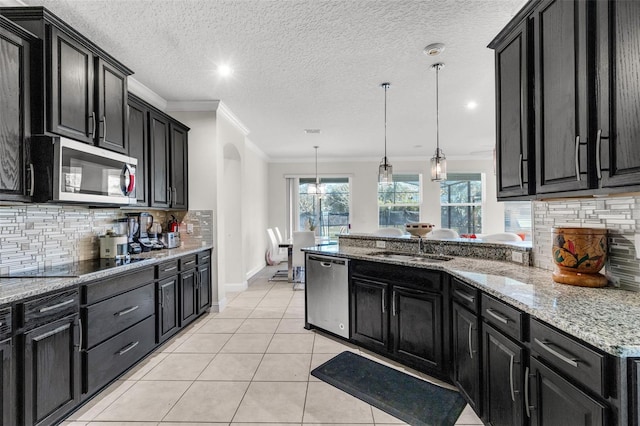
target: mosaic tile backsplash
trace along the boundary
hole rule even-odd
[[[0,273],[38,268],[99,257],[99,237],[112,227],[115,220],[123,217],[132,210],[108,209],[100,209],[71,206],[26,204],[17,206],[0,206]],[[213,212],[209,210],[182,212],[155,211],[149,211],[154,217],[154,221],[165,225],[170,214],[174,214],[181,224],[181,236],[185,241],[196,239],[212,244],[213,238]],[[193,234],[187,234],[185,226],[190,222],[193,226]]]
[[[552,271],[555,267],[551,256],[552,238],[552,230],[553,226],[596,228],[606,228],[608,232],[609,250],[608,259],[604,270],[609,279],[613,284],[622,288],[634,291],[640,291],[640,260],[636,259],[636,251],[633,243],[635,234],[640,232],[640,196],[622,196],[618,197],[537,201],[533,201],[533,248],[534,266]]]

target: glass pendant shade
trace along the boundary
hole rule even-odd
[[[318,176],[318,168],[317,151],[320,146],[314,146],[315,152],[315,183],[308,184],[307,193],[311,195],[317,195],[320,199],[325,194],[326,190],[324,184],[320,183],[320,180]]]
[[[443,152],[438,147],[435,153],[431,160],[431,181],[442,181],[447,179],[447,171],[446,158]]]
[[[393,169],[392,165],[387,162],[387,158],[385,156],[379,166],[378,182],[382,184],[393,184]]]

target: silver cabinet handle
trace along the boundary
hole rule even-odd
[[[396,314],[396,293],[394,290],[392,293],[392,314],[395,318]]]
[[[206,256],[205,256],[201,259],[204,261],[209,260],[210,258],[210,256],[208,255]]]
[[[474,297],[467,294],[458,290],[454,290],[454,294],[460,298],[470,303],[474,303],[475,302],[475,298]]]
[[[40,309],[39,312],[42,313],[57,309],[75,302],[75,299],[71,299],[51,306],[45,307]]]
[[[91,116],[92,123],[92,127],[91,138],[94,139],[96,135],[96,117],[95,112],[92,112],[90,118]]]
[[[172,192],[171,188],[168,188],[167,191],[168,200],[168,204],[171,205]]]
[[[573,357],[571,358],[562,354],[558,351],[550,347],[555,345],[551,342],[545,341],[541,341],[534,337],[534,341],[544,349],[551,354],[566,363],[576,368],[578,367],[578,363],[582,361],[577,358]]]
[[[177,190],[176,188],[172,188],[172,198],[173,202],[176,202],[177,198]]]
[[[522,190],[523,186],[523,157],[522,152],[519,157],[519,181],[520,187]]]
[[[164,294],[164,292],[161,286],[159,292],[160,290],[161,302],[161,306],[163,309],[165,305],[164,298],[165,300]]]
[[[138,309],[140,307],[137,305],[116,313],[115,316],[122,316],[132,312]]]
[[[195,260],[192,260],[187,262],[186,261],[185,266],[195,264]]]
[[[34,193],[35,181],[35,175],[34,166],[31,162],[28,166],[30,177],[30,181],[29,196],[32,197]]]
[[[107,137],[107,124],[106,115],[103,115],[103,121],[102,119],[103,125],[103,134],[102,139],[106,141],[107,140],[106,135]]]
[[[579,181],[581,180],[580,173],[579,154],[580,140],[580,136],[576,136],[575,147],[575,164],[576,176],[576,180]]]
[[[472,340],[472,336],[473,324],[471,323],[469,323],[468,334],[468,343],[470,359],[473,359]]]
[[[82,319],[80,318],[78,319],[79,333],[79,341],[78,350],[80,351],[82,350],[83,338]]]
[[[2,324],[4,323],[0,322],[0,326],[4,325]]]
[[[598,129],[596,137],[596,171],[598,180],[602,179],[601,160],[601,138],[602,130]]]
[[[487,314],[488,314],[495,319],[504,324],[508,324],[509,320],[509,318],[503,316],[498,313],[494,310],[490,308],[486,309]]]
[[[174,266],[163,270],[163,272],[167,272],[172,271],[177,269],[177,266]]]
[[[530,408],[532,408],[529,404],[529,367],[526,367],[525,372],[525,386],[524,384],[525,390],[525,408],[527,417],[529,418],[531,417]]]
[[[131,343],[117,352],[117,353],[119,356],[123,355],[134,348],[139,344],[139,341],[137,341]]]
[[[512,401],[515,402],[514,380],[513,377],[514,357],[511,353],[510,358],[510,389]]]
[[[382,313],[385,313],[385,290],[383,287],[382,292],[381,302],[382,308]]]

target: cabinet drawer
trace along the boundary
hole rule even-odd
[[[197,257],[196,254],[191,254],[193,255],[188,255],[181,258],[179,260],[180,271],[184,271],[195,268],[196,264]]]
[[[377,282],[400,283],[404,286],[419,289],[419,290],[442,291],[442,276],[440,272],[425,269],[374,262],[358,261],[351,261],[350,266],[352,275],[367,278]]]
[[[11,307],[8,307],[0,309],[0,340],[11,336],[12,330],[13,329],[12,324],[12,315],[11,317],[12,312]]]
[[[211,262],[211,251],[207,250],[208,251],[202,252],[197,254],[197,261],[198,265],[206,264]]]
[[[86,327],[84,339],[87,348],[90,348],[145,318],[153,314],[155,309],[154,298],[154,288],[155,284],[152,282],[142,287],[127,292],[90,306],[86,308]]]
[[[461,305],[465,307],[475,313],[477,312],[478,305],[479,299],[479,291],[478,289],[459,280],[452,277],[452,295],[453,299]]]
[[[155,340],[155,316],[152,316],[108,340],[85,353],[85,369],[88,373],[85,377],[84,389],[85,393],[92,393],[119,375],[153,349]]]
[[[128,291],[148,282],[152,282],[154,278],[154,271],[153,267],[148,267],[143,269],[138,270],[125,274],[121,274],[105,279],[86,284],[82,286],[82,302],[86,304],[91,304],[124,292]]]
[[[156,279],[160,279],[168,277],[172,275],[176,275],[178,271],[178,259],[171,259],[156,266],[156,271],[155,275]]]
[[[536,353],[555,369],[576,380],[593,391],[606,398],[608,394],[605,381],[606,373],[606,355],[588,347],[584,344],[571,337],[567,336],[539,321],[531,320],[531,350]]]
[[[67,315],[78,312],[79,294],[77,289],[53,294],[24,303],[23,324],[29,329],[39,325],[45,324]]]
[[[526,315],[519,310],[505,303],[484,294],[481,295],[481,314],[484,320],[509,336],[519,341],[524,341],[525,337]]]

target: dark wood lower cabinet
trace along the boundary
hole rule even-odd
[[[211,267],[209,263],[198,266],[197,271],[198,276],[197,279],[197,301],[198,313],[202,312],[210,307],[212,302],[211,295]]]
[[[393,350],[396,355],[415,365],[425,365],[432,370],[441,370],[444,374],[443,355],[442,300],[442,295],[410,288],[398,286],[393,286],[392,294],[391,323]]]
[[[195,319],[198,313],[197,304],[197,279],[196,270],[192,269],[181,273],[179,282],[180,288],[180,325],[183,326],[189,323]]]
[[[531,425],[565,425],[588,426],[602,426],[608,424],[607,416],[609,411],[604,404],[596,400],[577,388],[534,357],[530,357],[530,364],[531,371],[529,396],[531,419]]]
[[[9,426],[15,424],[12,415],[12,408],[14,404],[14,397],[15,393],[13,379],[13,368],[12,355],[13,347],[11,338],[0,341],[0,389],[2,401],[0,404],[0,425],[5,426]]]
[[[478,350],[479,336],[478,318],[476,314],[470,312],[454,301],[452,312],[452,365],[452,380],[470,405],[478,415],[482,415],[482,408],[480,396],[480,351]]]
[[[78,324],[79,315],[75,314],[39,327],[24,333],[24,401],[23,420],[25,425],[48,425],[55,424],[79,402],[80,392],[80,360]]]
[[[389,318],[387,306],[387,300],[388,284],[375,282],[358,278],[353,278],[351,282],[352,299],[351,312],[351,317],[352,339],[360,343],[364,346],[381,350],[387,350],[388,346],[388,336]]]
[[[483,390],[484,394],[483,419],[485,423],[495,426],[516,426],[526,424],[527,418],[524,411],[524,387],[523,383],[524,371],[525,349],[511,340],[489,325],[484,322],[482,331],[483,365]]]
[[[174,276],[169,278],[159,281],[157,285],[158,286],[157,331],[157,342],[160,343],[164,341],[179,330],[179,297],[178,276]]]

